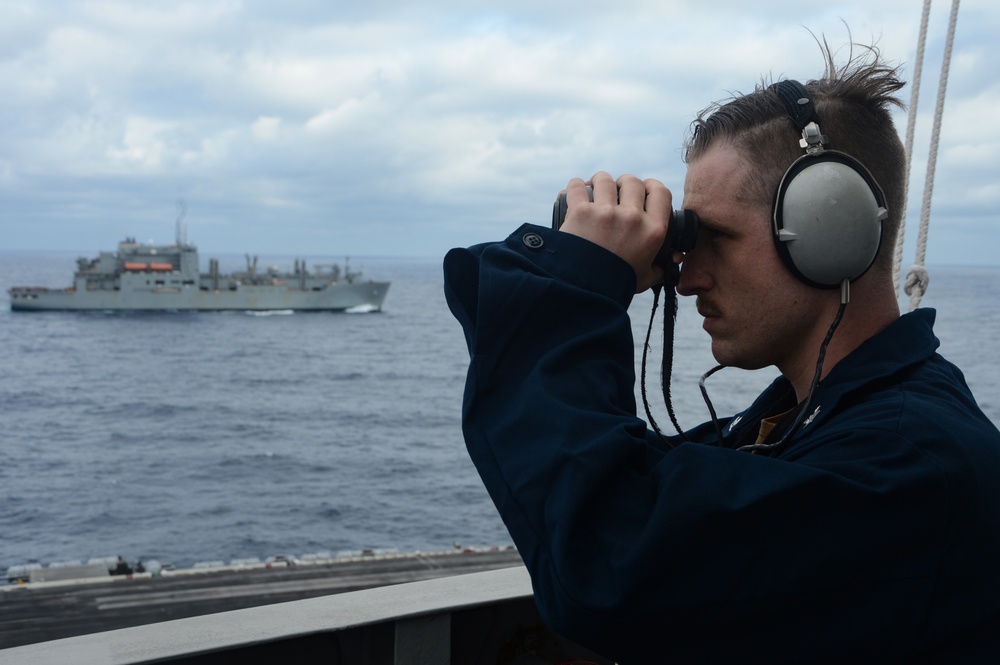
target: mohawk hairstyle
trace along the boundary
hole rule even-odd
[[[849,154],[866,166],[885,193],[889,215],[883,226],[883,241],[873,269],[891,271],[895,241],[903,213],[906,170],[904,149],[892,119],[891,107],[905,107],[896,94],[905,84],[899,77],[899,67],[884,62],[876,46],[852,44],[845,65],[838,67],[827,41],[817,39],[825,65],[822,77],[804,83],[815,105],[822,132],[830,139],[827,148]],[[773,81],[765,78],[748,94],[737,94],[729,99],[714,103],[699,113],[684,146],[684,161],[690,164],[716,145],[727,145],[738,150],[748,166],[741,193],[748,203],[770,210],[775,192],[785,170],[804,153],[798,145],[799,136],[778,96],[771,88]],[[856,55],[853,46],[862,49]]]

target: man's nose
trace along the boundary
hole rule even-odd
[[[680,267],[680,275],[677,287],[678,294],[685,296],[690,296],[705,292],[711,288],[712,282],[711,278],[703,265],[703,261],[696,247],[685,255]]]

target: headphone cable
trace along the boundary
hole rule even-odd
[[[820,348],[815,373],[806,398],[799,407],[795,419],[778,441],[773,443],[764,443],[741,446],[738,450],[746,452],[757,452],[761,451],[772,452],[780,451],[788,443],[805,418],[816,390],[820,382],[824,362],[827,349],[832,338],[841,321],[849,299],[849,280],[844,279],[841,285],[841,301],[834,320],[830,327]]]

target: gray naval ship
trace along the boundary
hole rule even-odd
[[[15,311],[76,310],[121,311],[220,311],[228,310],[263,311],[293,310],[298,311],[380,311],[390,283],[363,280],[361,274],[335,264],[317,265],[308,270],[304,260],[296,260],[293,272],[281,272],[272,267],[258,272],[256,258],[247,257],[246,270],[224,274],[220,273],[218,259],[210,259],[207,273],[199,273],[199,259],[196,247],[181,239],[179,235],[174,245],[139,244],[133,237],[119,243],[117,252],[102,252],[95,258],[79,257],[73,285],[67,288],[15,287],[9,289],[11,309]]]

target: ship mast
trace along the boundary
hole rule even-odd
[[[175,222],[175,242],[178,247],[182,246],[186,243],[186,239],[182,238],[181,222],[186,217],[187,207],[185,200],[183,198],[179,198],[177,202],[178,210],[178,215]]]

